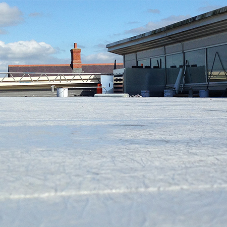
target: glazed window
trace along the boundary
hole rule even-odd
[[[166,58],[166,67],[169,68],[178,68],[182,66],[183,64],[183,53],[179,53],[181,54],[167,55]]]
[[[160,56],[162,57],[151,58],[151,67],[154,68],[165,68],[165,57],[164,56]]]
[[[185,76],[185,83],[205,83],[206,81],[205,62],[205,49],[201,49],[199,50],[198,50],[187,52],[185,54],[186,75]]]
[[[208,80],[211,82],[216,82],[227,81],[227,45],[220,45],[222,46],[218,46],[210,48],[207,49],[207,54],[208,72]]]
[[[150,59],[141,59],[143,60],[138,60],[138,66],[143,66],[143,68],[151,67],[150,66]]]
[[[180,68],[184,67],[183,66],[183,53],[178,54],[170,55],[166,56],[166,66],[167,80],[167,84],[174,84],[176,81]]]

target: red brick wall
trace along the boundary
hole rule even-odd
[[[75,42],[74,45],[74,49],[69,50],[71,51],[71,65],[72,69],[78,68],[82,68],[81,57],[81,49],[77,48],[77,44]]]

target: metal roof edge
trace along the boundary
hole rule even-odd
[[[227,11],[227,6],[217,9],[189,18],[160,28],[144,33],[134,36],[124,39],[111,43],[106,45],[106,48],[109,48],[118,45],[128,42],[132,41],[149,36],[154,35],[158,33],[165,32],[169,30],[173,29],[198,21],[211,17],[221,14],[226,13]]]

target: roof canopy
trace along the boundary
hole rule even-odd
[[[122,55],[154,48],[162,46],[169,45],[193,39],[210,35],[222,32],[227,31],[227,6],[222,8],[190,18],[170,25],[135,36],[112,43],[107,45],[108,51],[117,54]]]

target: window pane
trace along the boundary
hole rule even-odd
[[[206,82],[205,63],[205,49],[201,49],[203,50],[199,50],[188,52],[185,53],[185,62],[186,68],[185,83],[202,83]]]
[[[151,58],[151,67],[154,68],[165,68],[165,57],[163,56],[161,57]]]
[[[144,60],[139,60],[138,62],[138,66],[143,66],[143,68],[148,67],[150,67],[150,59],[142,59]]]
[[[221,46],[209,48],[207,49],[208,67],[208,75],[209,81],[213,82],[226,81],[227,79],[227,72],[226,74],[227,66],[227,45],[223,45]]]
[[[174,84],[176,81],[177,77],[179,73],[180,68],[183,66],[183,53],[178,54],[170,55],[166,56],[166,64],[167,80],[167,84]]]
[[[183,65],[183,54],[182,53],[178,54],[170,55],[166,56],[166,67],[169,68],[178,68]]]

